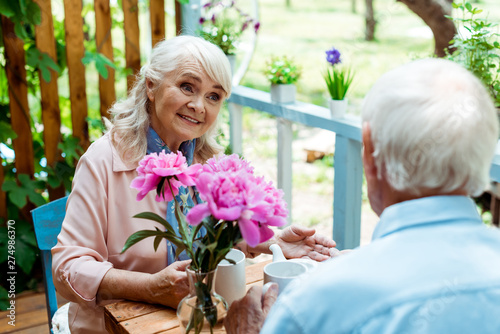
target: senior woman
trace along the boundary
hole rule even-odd
[[[150,62],[143,67],[128,98],[112,107],[113,120],[109,131],[101,138],[93,143],[79,161],[73,182],[73,188],[68,200],[66,215],[57,244],[52,250],[54,283],[58,292],[70,301],[68,321],[72,333],[105,333],[102,305],[113,299],[127,299],[162,304],[175,308],[188,291],[186,270],[189,260],[175,261],[171,245],[163,243],[154,252],[152,239],[143,240],[121,255],[121,250],[130,234],[142,229],[153,229],[162,226],[152,221],[132,218],[138,212],[151,211],[168,218],[173,215],[165,202],[156,202],[152,191],[142,201],[136,201],[137,193],[130,188],[131,181],[135,178],[138,162],[145,154],[164,150],[173,152],[182,151],[189,163],[204,162],[221,151],[214,138],[217,117],[223,102],[231,94],[231,75],[228,60],[218,47],[197,37],[180,36],[158,43],[152,52]],[[287,257],[308,257],[320,261],[327,259],[335,244],[333,240],[317,235],[313,229],[293,226],[279,233],[270,241],[279,243]],[[250,256],[269,251],[269,243],[258,245],[254,250],[242,244],[242,249]]]

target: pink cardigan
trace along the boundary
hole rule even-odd
[[[73,334],[105,333],[102,303],[96,299],[96,293],[105,274],[112,267],[126,270],[155,273],[167,266],[166,242],[162,242],[156,253],[153,248],[153,238],[146,239],[133,246],[123,254],[120,253],[128,237],[137,230],[146,229],[163,228],[161,224],[148,220],[132,218],[135,214],[145,211],[153,211],[164,217],[166,213],[166,202],[157,203],[154,199],[155,193],[151,192],[141,201],[136,201],[137,191],[130,188],[131,181],[136,175],[135,166],[126,166],[111,143],[109,133],[93,143],[79,161],[73,182],[73,188],[68,200],[66,214],[56,246],[52,249],[53,261],[52,268],[56,289],[62,296],[71,301],[69,312],[69,326]]]

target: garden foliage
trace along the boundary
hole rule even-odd
[[[17,266],[16,293],[34,288],[41,279],[41,272],[37,246],[31,219],[26,209],[42,205],[48,202],[48,188],[64,187],[67,194],[70,190],[76,162],[82,153],[78,138],[71,136],[71,109],[68,89],[63,89],[68,83],[66,61],[64,21],[53,16],[56,45],[57,61],[52,60],[49,55],[40,51],[35,45],[35,26],[41,23],[41,11],[38,5],[31,0],[0,1],[0,13],[14,23],[14,32],[24,43],[26,66],[26,80],[27,84],[34,157],[34,176],[16,173],[13,141],[17,136],[11,125],[9,90],[6,71],[5,47],[3,43],[3,33],[0,25],[0,63],[3,67],[0,71],[0,160],[4,175],[2,189],[7,195],[7,219],[15,221],[16,235],[15,257]],[[40,74],[45,81],[63,79],[59,82],[59,105],[61,113],[61,140],[58,146],[62,157],[52,166],[47,165],[44,151],[43,126],[41,115]],[[115,50],[115,64],[98,52],[94,38],[89,37],[93,27],[85,19],[86,15],[93,11],[93,4],[84,4],[83,17],[86,55],[81,60],[89,69],[94,68],[102,77],[107,78],[109,68],[118,69],[117,78],[125,78],[128,72],[121,66],[114,65],[124,63],[123,51]],[[87,119],[91,136],[99,136],[103,128],[98,103],[97,108],[87,110],[91,116]],[[5,269],[7,265],[7,234],[6,221],[0,217],[0,267]],[[1,270],[0,309],[7,307],[7,298],[5,270]],[[112,14],[113,26],[119,28],[124,24]],[[120,4],[115,4],[111,11],[115,11]],[[51,75],[51,70],[56,71],[57,76]]]

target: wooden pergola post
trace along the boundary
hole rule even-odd
[[[110,5],[109,0],[94,0],[95,9],[96,37],[97,51],[105,56],[112,61],[114,60],[112,43],[111,24]],[[115,70],[108,67],[108,76],[106,79],[99,75],[100,113],[102,117],[110,118],[109,109],[116,99],[115,84]]]
[[[58,145],[61,141],[61,124],[57,78],[58,74],[55,70],[50,69],[51,77],[49,81],[45,81],[39,72],[40,83],[41,99],[42,119],[44,127],[43,137],[44,141],[45,155],[47,162],[47,166],[54,167],[57,162],[61,159],[60,152]],[[57,64],[56,45],[50,0],[34,0],[39,5],[41,12],[41,23],[35,29],[36,46],[41,52],[46,53]],[[64,184],[56,188],[49,188],[49,197],[50,201],[63,197],[65,194]]]
[[[129,91],[133,86],[135,80],[135,76],[139,71],[141,66],[140,61],[140,46],[138,16],[138,0],[123,0],[124,25],[125,39],[125,48],[126,68],[132,69],[133,73],[127,77],[127,90]]]
[[[4,16],[0,16],[2,25],[6,64],[5,68],[9,89],[10,110],[11,116],[11,124],[13,131],[17,134],[17,138],[13,140],[13,144],[15,153],[15,159],[16,175],[26,174],[33,178],[34,170],[34,158],[32,134],[30,125],[31,119],[29,111],[28,98],[25,63],[25,59],[24,42],[18,38],[14,31],[14,23]],[[24,219],[31,221],[29,213],[30,204],[23,209],[21,213]]]
[[[86,120],[88,114],[87,105],[85,68],[82,62],[85,51],[83,41],[83,29],[82,8],[82,4],[81,0],[64,0],[65,13],[66,47],[67,62],[69,79],[71,108],[73,135],[80,139],[80,144],[85,152],[90,144],[88,130],[88,124]]]

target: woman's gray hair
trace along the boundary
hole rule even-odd
[[[173,38],[159,42],[153,49],[148,63],[143,66],[138,74],[134,85],[126,99],[115,103],[110,110],[112,117],[112,126],[109,126],[111,138],[121,157],[126,163],[135,164],[146,155],[147,145],[146,136],[150,123],[146,80],[150,79],[156,89],[160,86],[167,73],[174,71],[187,61],[192,60],[196,61],[212,80],[220,84],[226,93],[226,99],[231,95],[231,71],[229,61],[219,47],[199,37],[189,36],[178,36]],[[218,127],[217,121],[204,135],[197,139],[194,155],[196,161],[203,162],[222,150],[221,146],[216,142],[215,137]]]
[[[488,92],[481,82],[470,72],[453,62],[441,59],[424,59],[402,66],[382,76],[367,95],[362,108],[363,121],[369,123],[374,147],[374,157],[380,179],[383,173],[391,187],[399,191],[404,191],[417,196],[425,189],[435,189],[444,193],[456,190],[465,190],[469,195],[476,196],[480,195],[489,181],[489,171],[498,138],[499,125],[496,109]]]

